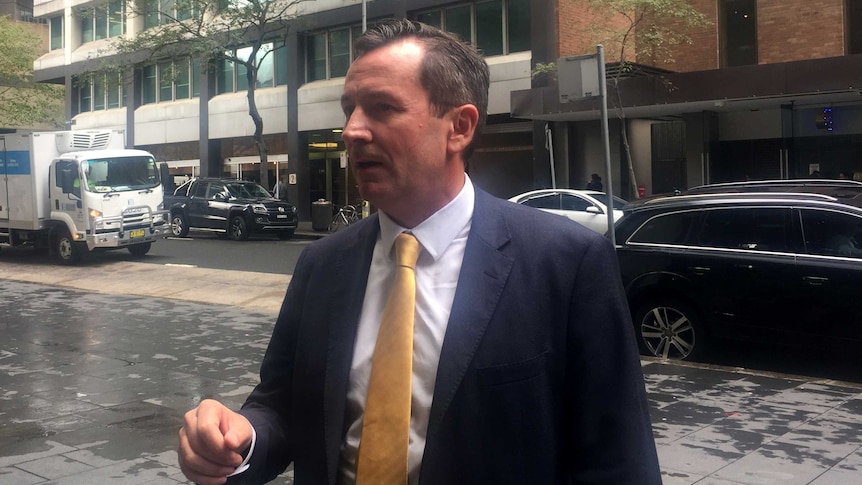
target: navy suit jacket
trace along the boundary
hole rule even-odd
[[[566,219],[494,198],[477,188],[472,225],[441,354],[420,475],[420,484],[661,484],[639,357],[615,255],[608,239]],[[293,461],[296,484],[336,484],[340,450],[348,424],[344,418],[351,359],[378,225],[375,215],[310,245],[298,261],[261,367],[261,381],[241,410],[257,430],[257,441],[250,468],[231,482],[262,483],[275,477]]]

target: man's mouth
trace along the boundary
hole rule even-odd
[[[373,160],[361,160],[355,163],[356,168],[361,170],[363,169],[372,168],[372,167],[381,165],[381,162],[380,162]]]

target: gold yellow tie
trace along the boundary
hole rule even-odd
[[[402,485],[407,483],[408,455],[411,397],[413,331],[415,304],[415,266],[419,251],[419,243],[412,234],[402,233],[396,238],[395,247],[397,268],[393,287],[384,310],[373,356],[367,399],[364,414],[357,469],[357,485]]]

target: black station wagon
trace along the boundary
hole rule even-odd
[[[719,338],[808,345],[836,345],[862,341],[862,207],[862,200],[813,193],[745,192],[718,194],[681,195],[655,198],[625,206],[625,216],[615,227],[619,263],[642,353],[672,359],[699,359],[709,344]]]

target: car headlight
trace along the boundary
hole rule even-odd
[[[266,214],[268,213],[267,208],[262,204],[254,204],[252,205],[254,213]]]

